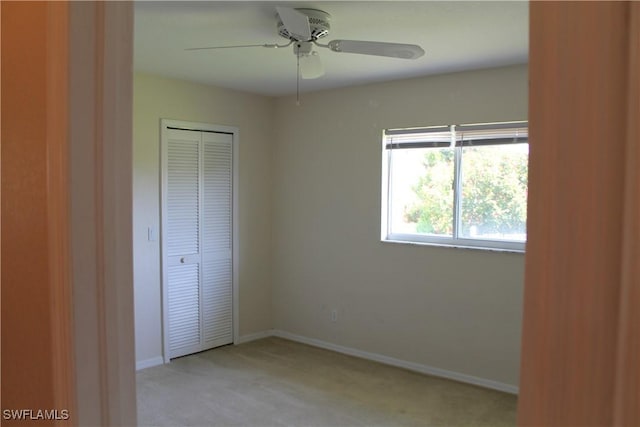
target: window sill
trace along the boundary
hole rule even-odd
[[[462,250],[475,250],[493,252],[506,253],[525,254],[525,249],[499,248],[494,247],[474,246],[452,243],[439,243],[427,242],[411,241],[388,239],[382,239],[381,243],[401,244],[419,246],[439,247]]]

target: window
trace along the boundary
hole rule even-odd
[[[417,129],[393,129],[385,131],[383,145],[382,240],[426,243],[456,246],[524,250],[526,238],[528,135],[526,122],[499,123],[432,127]]]

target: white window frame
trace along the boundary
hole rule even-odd
[[[474,239],[459,237],[461,204],[459,195],[462,190],[461,175],[462,145],[456,144],[456,132],[474,130],[492,130],[522,128],[528,128],[528,122],[523,121],[440,126],[422,128],[398,129],[388,129],[383,133],[382,142],[382,170],[381,225],[381,241],[386,242],[422,244],[440,246],[481,249],[516,252],[525,252],[526,242],[484,239]],[[390,198],[392,173],[391,166],[391,157],[393,148],[387,149],[391,135],[406,135],[430,133],[434,132],[450,132],[451,138],[451,147],[455,146],[454,171],[453,233],[451,237],[420,234],[391,233],[391,209]],[[528,135],[518,138],[518,143],[528,142]]]

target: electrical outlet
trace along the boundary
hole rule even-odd
[[[338,314],[337,309],[332,309],[331,312],[331,321],[333,322],[337,322],[338,316]]]

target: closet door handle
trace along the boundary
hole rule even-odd
[[[180,263],[184,264],[185,262],[185,257],[181,257],[180,259]]]

